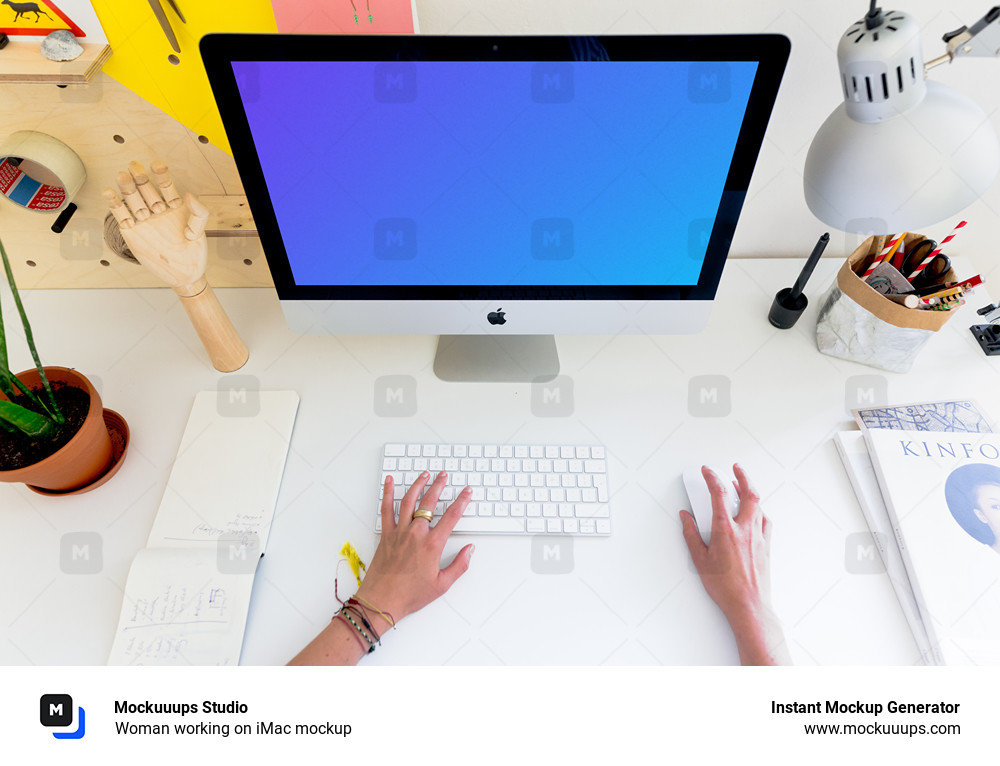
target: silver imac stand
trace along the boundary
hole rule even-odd
[[[554,336],[548,335],[524,335],[502,336],[478,335],[441,335],[439,339],[433,366],[434,373],[440,380],[448,382],[549,382],[559,374],[560,366]]]

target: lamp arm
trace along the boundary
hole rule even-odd
[[[949,63],[959,56],[980,57],[1000,57],[1000,6],[995,6],[970,27],[964,26],[944,35],[943,39],[947,47],[946,53],[926,63],[925,71],[944,63]]]

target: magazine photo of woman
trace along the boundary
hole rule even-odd
[[[961,466],[952,471],[945,482],[945,498],[951,514],[959,524],[970,536],[1000,553],[1000,467],[981,463],[974,463]]]

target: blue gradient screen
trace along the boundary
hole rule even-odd
[[[352,62],[233,62],[233,66],[259,160],[295,281],[299,285],[584,285],[696,285],[755,77],[757,62],[673,62],[587,61],[561,62]]]

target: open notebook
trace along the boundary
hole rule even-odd
[[[219,392],[207,391],[197,394],[171,473],[145,548],[137,554],[130,569],[118,625],[108,665],[235,665],[239,661],[256,566],[266,546],[299,399],[295,391],[254,392],[260,407],[232,407],[219,401]]]

